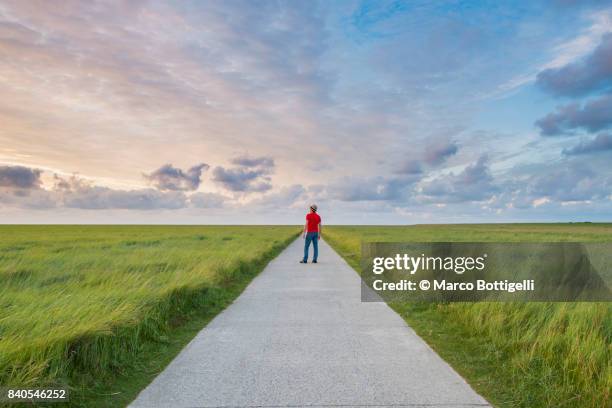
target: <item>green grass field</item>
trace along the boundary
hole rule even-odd
[[[607,303],[396,303],[391,305],[439,354],[467,379],[476,390],[498,407],[610,407],[612,383],[612,305]],[[591,241],[612,242],[612,224],[494,224],[490,225],[429,225],[398,227],[342,226],[327,226],[324,231],[324,238],[359,272],[361,240],[373,242],[430,242],[434,241],[515,242]]]
[[[120,406],[128,403],[212,317],[232,301],[255,275],[298,234],[295,227],[93,226],[0,226],[0,384],[36,387],[64,383],[72,388],[72,406]],[[499,407],[604,407],[609,403],[612,380],[612,306],[608,303],[456,303],[450,304],[398,303],[391,306],[483,395]],[[612,224],[517,224],[513,225],[451,225],[396,227],[325,227],[324,238],[357,270],[359,263],[361,241],[589,241],[612,242]]]
[[[254,275],[298,234],[298,228],[277,226],[235,227],[191,226],[0,226],[0,384],[27,387],[60,384],[72,386],[72,405],[116,406],[126,403],[152,377],[151,371],[159,370],[215,314],[235,298]],[[117,377],[130,377],[131,387],[118,384]],[[114,399],[115,389],[126,390],[124,394]],[[146,367],[146,379],[139,379],[144,373],[136,367]]]

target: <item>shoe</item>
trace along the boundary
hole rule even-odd
[[[312,263],[317,263],[317,261],[315,260],[313,260]]]
[[[308,262],[306,261],[303,260],[299,261],[299,263],[305,264]]]

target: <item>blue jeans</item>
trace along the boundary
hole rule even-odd
[[[311,243],[312,242],[314,250],[313,259],[313,261],[317,261],[318,253],[318,233],[316,232],[308,232],[306,235],[305,241],[304,252],[304,256],[303,261],[307,263],[309,247]]]

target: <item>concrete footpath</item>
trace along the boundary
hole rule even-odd
[[[462,378],[416,335],[395,312],[384,303],[361,303],[360,298],[360,278],[324,241],[320,241],[319,264],[299,264],[304,240],[298,239],[268,265],[235,302],[203,329],[157,378],[131,403],[133,407],[441,407],[473,407],[490,406]]]

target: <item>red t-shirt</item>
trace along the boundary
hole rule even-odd
[[[321,218],[318,214],[314,213],[311,212],[306,215],[307,228],[307,232],[317,232],[319,231],[318,226],[321,222]]]

